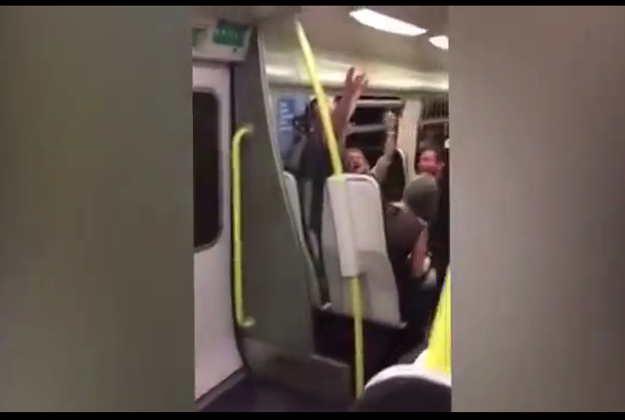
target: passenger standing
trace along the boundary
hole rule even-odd
[[[418,162],[418,173],[425,173],[429,174],[438,180],[440,179],[445,165],[442,155],[442,151],[435,147],[431,146],[426,146],[421,149]]]
[[[447,167],[444,162],[443,152],[437,148],[428,146],[422,149],[418,163],[418,168],[420,173],[427,173],[436,178],[439,187],[440,193],[437,215],[432,222],[430,230],[430,251],[432,254],[432,262],[437,271],[439,280],[439,286],[443,282],[447,267],[449,262],[449,172]]]
[[[422,151],[418,163],[418,168],[420,173],[428,173],[436,178],[440,192],[439,197],[437,213],[430,226],[429,233],[429,250],[431,254],[431,258],[432,266],[436,272],[437,283],[436,298],[433,302],[437,302],[444,283],[446,273],[448,269],[450,260],[450,212],[449,204],[449,167],[444,164],[443,152],[435,147],[425,147]],[[433,307],[431,317],[434,315],[435,307]]]
[[[385,208],[385,224],[388,253],[395,275],[400,304],[400,311],[404,320],[408,322],[411,330],[420,328],[426,320],[427,316],[420,304],[419,292],[426,273],[425,261],[428,251],[429,224],[437,212],[437,204],[439,192],[436,180],[428,174],[422,174],[415,178],[405,189],[403,200],[398,203],[388,203]]]

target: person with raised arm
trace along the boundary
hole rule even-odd
[[[346,153],[347,171],[352,173],[361,174],[368,174],[375,178],[380,185],[384,182],[389,168],[392,164],[397,145],[397,136],[396,132],[397,116],[391,111],[387,111],[384,116],[385,132],[386,136],[383,153],[378,159],[375,165],[371,168],[366,158],[361,150],[357,148],[347,148]]]
[[[310,197],[309,220],[305,221],[319,241],[320,238],[325,182],[328,177],[332,175],[332,168],[326,139],[323,133],[317,100],[315,99],[310,102],[307,112],[310,120],[308,134],[301,161],[301,169],[299,173],[300,180],[310,183]],[[367,74],[358,72],[352,67],[347,72],[342,92],[332,111],[331,116],[334,132],[339,143],[339,150],[344,156],[344,143],[347,130],[358,100],[366,88],[368,83]]]
[[[303,115],[297,118],[299,132],[298,140],[295,144],[289,160],[286,165],[286,170],[293,174],[297,180],[301,207],[303,228],[306,245],[312,258],[316,273],[319,278],[325,278],[323,259],[320,247],[325,181],[333,172],[327,141],[324,134],[318,106],[317,99],[312,99],[308,105]],[[331,103],[331,119],[335,135],[337,139],[341,161],[344,161],[344,141],[350,126],[349,122],[355,109],[358,100],[366,88],[368,83],[366,73],[357,72],[355,68],[350,68],[346,74],[341,95]],[[327,299],[328,290],[324,287],[324,283],[320,283],[321,287],[322,298]]]

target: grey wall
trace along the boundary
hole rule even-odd
[[[185,7],[17,7],[3,6],[0,11],[0,310],[0,411],[34,410],[95,411],[130,410],[193,411],[193,305],[191,75],[189,16]]]
[[[625,199],[621,185],[625,176],[625,43],[625,7],[458,7],[451,7],[450,93],[453,147],[451,191],[452,199],[453,337],[454,410],[605,410],[625,410],[625,267],[623,259]]]
[[[254,128],[253,134],[242,144],[241,168],[242,232],[244,288],[246,311],[257,323],[245,332],[246,336],[275,346],[290,356],[302,357],[312,354],[313,344],[309,278],[313,273],[305,254],[304,244],[299,241],[296,224],[290,212],[281,179],[283,175],[276,141],[272,137],[274,114],[267,111],[271,104],[270,93],[264,73],[263,41],[255,30],[250,39],[250,45],[245,62],[235,67],[234,76],[234,90],[236,109],[236,128],[251,123]],[[246,360],[250,360],[250,351],[244,350]]]

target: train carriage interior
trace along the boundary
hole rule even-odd
[[[0,412],[605,412],[625,410],[623,218],[625,199],[618,186],[625,177],[623,130],[625,119],[625,7],[619,6],[4,6],[0,8]]]
[[[447,45],[447,6],[193,6],[193,90],[195,269],[195,397],[201,411],[345,411],[363,391],[364,384],[379,372],[398,363],[412,363],[425,347],[440,293],[434,268],[416,293],[417,314],[408,323],[400,308],[400,295],[387,254],[380,200],[401,201],[406,185],[417,176],[419,153],[424,146],[435,147],[449,169]],[[356,102],[344,140],[346,148],[358,148],[372,167],[384,152],[386,135],[385,114],[395,114],[396,145],[388,171],[380,185],[347,180],[349,201],[325,197],[321,239],[317,238],[304,222],[310,215],[309,184],[301,182],[289,162],[301,136],[305,137],[316,78],[332,104],[341,101],[343,80],[351,66],[368,75],[368,87]],[[312,75],[297,35],[296,19],[310,43],[316,67]],[[358,261],[358,300],[344,265],[352,254]]]

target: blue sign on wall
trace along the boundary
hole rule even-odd
[[[281,155],[284,158],[288,152],[293,141],[294,134],[293,123],[293,119],[296,115],[296,99],[293,97],[284,96],[277,99],[277,137]]]
[[[277,98],[276,104],[277,138],[280,151],[282,158],[286,158],[290,150],[294,140],[295,134],[293,123],[293,119],[303,113],[309,100],[308,94],[280,94]]]

